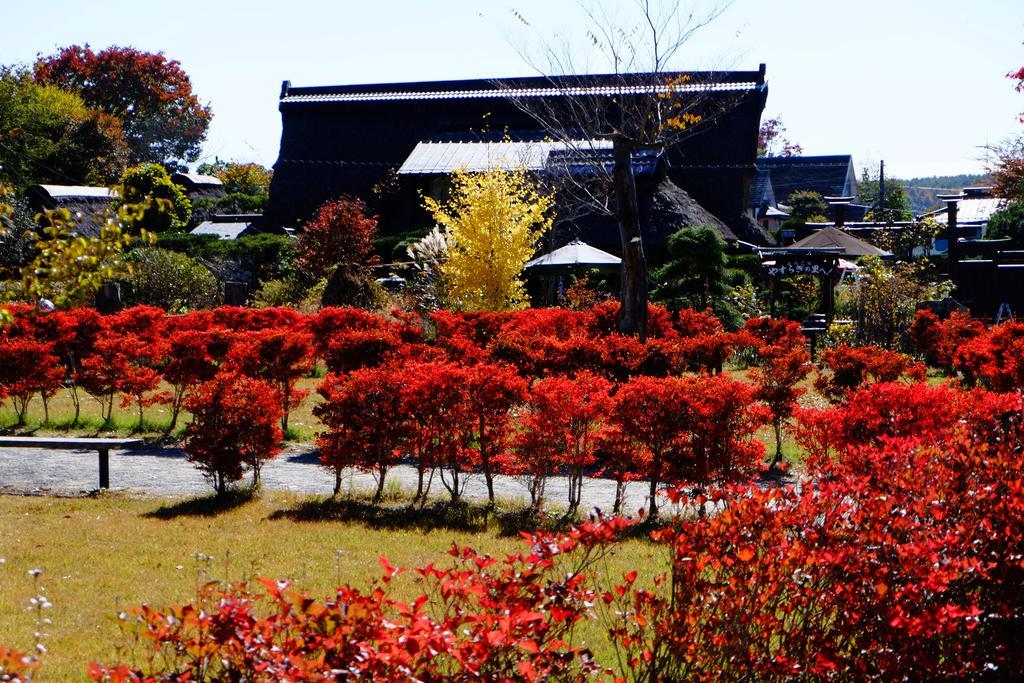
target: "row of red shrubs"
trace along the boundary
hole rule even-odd
[[[398,313],[386,318],[355,309],[327,309],[310,316],[288,309],[219,308],[172,317],[153,307],[136,307],[107,317],[85,308],[40,315],[23,309],[0,337],[0,395],[10,397],[21,420],[36,393],[45,401],[66,385],[78,411],[84,391],[98,400],[108,421],[117,396],[123,406],[136,405],[141,428],[145,406],[170,403],[172,429],[183,407],[193,414],[184,447],[220,492],[250,469],[258,484],[262,462],[276,455],[290,412],[305,396],[295,385],[320,360],[331,372],[318,388],[325,401],[314,410],[328,430],[319,437],[322,460],[340,483],[342,471],[351,466],[376,473],[380,498],[388,470],[402,460],[414,461],[420,474],[417,499],[426,498],[427,473],[440,471],[440,481],[453,499],[460,499],[468,473],[482,472],[492,501],[494,473],[525,476],[535,507],[543,506],[545,480],[554,472],[570,476],[569,507],[579,505],[584,472],[603,474],[619,483],[615,513],[626,481],[638,479],[649,481],[651,513],[656,513],[655,491],[662,483],[687,481],[705,485],[745,479],[758,468],[764,452],[752,434],[768,420],[780,438],[810,367],[805,341],[795,323],[754,318],[739,333],[727,333],[710,313],[650,308],[650,338],[644,341],[615,332],[615,304],[603,304],[589,310],[540,309],[511,313],[471,314],[435,313],[429,323]],[[898,353],[843,347],[824,355],[834,372],[818,377],[818,388],[833,400],[865,382],[921,376],[920,368]],[[737,348],[753,350],[753,384],[713,374]]]
[[[819,422],[839,430],[828,458],[814,458],[809,465],[812,482],[801,489],[715,488],[694,499],[692,490],[676,490],[674,497],[715,504],[715,513],[679,517],[651,532],[652,541],[666,547],[665,560],[611,577],[602,571],[607,554],[622,551],[621,536],[635,522],[618,517],[593,519],[564,534],[529,534],[522,553],[499,559],[456,546],[448,559],[413,570],[420,597],[403,601],[392,587],[401,571],[382,558],[383,577],[367,588],[344,586],[325,600],[307,596],[283,582],[207,586],[192,604],[166,609],[140,607],[123,618],[142,649],[119,655],[122,663],[90,667],[91,679],[117,681],[252,680],[256,681],[627,680],[1019,680],[1024,673],[1024,447],[1020,395],[917,384],[879,383],[855,390],[841,406],[818,409]],[[580,627],[596,620],[612,648],[598,659]]]

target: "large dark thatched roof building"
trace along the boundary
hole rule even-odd
[[[432,222],[420,207],[420,191],[436,193],[453,168],[470,167],[496,153],[515,155],[527,167],[550,154],[559,154],[536,121],[511,99],[538,97],[556,101],[568,91],[612,99],[623,86],[618,76],[522,78],[502,81],[478,80],[312,87],[294,87],[284,82],[279,103],[283,125],[282,139],[264,219],[265,226],[292,227],[309,217],[321,203],[345,193],[362,197],[381,215],[381,233],[394,234],[429,226]],[[763,64],[759,70],[687,74],[714,116],[707,117],[692,134],[656,158],[634,157],[641,212],[654,219],[645,228],[654,245],[675,229],[670,216],[690,215],[713,223],[727,239],[759,239],[744,216],[748,188],[754,176],[758,128],[767,93]],[[578,226],[575,235],[596,246],[618,251],[618,234],[611,220],[594,220]],[[499,145],[517,143],[533,145],[509,150]]]

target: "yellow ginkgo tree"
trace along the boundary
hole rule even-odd
[[[441,265],[447,305],[455,309],[472,311],[518,309],[528,304],[522,275],[525,265],[533,256],[539,241],[552,224],[552,197],[542,192],[533,177],[524,170],[508,170],[493,168],[485,172],[458,171],[452,174],[450,198],[443,204],[430,197],[424,199],[425,206],[445,232],[448,249],[447,260]]]

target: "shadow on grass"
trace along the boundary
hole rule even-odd
[[[316,522],[331,521],[358,522],[374,528],[393,529],[417,529],[428,531],[437,529],[465,531],[482,531],[487,529],[494,518],[493,512],[488,506],[440,501],[420,507],[416,505],[375,504],[370,501],[356,498],[329,498],[305,499],[291,507],[275,511],[270,515],[270,519],[286,519],[298,522]]]
[[[303,523],[333,521],[359,523],[374,529],[408,530],[412,529],[425,531],[442,530],[480,532],[491,530],[504,537],[518,536],[523,532],[556,532],[568,530],[581,519],[564,511],[539,513],[532,508],[519,506],[507,508],[468,502],[455,503],[445,500],[431,502],[424,506],[389,503],[374,504],[369,498],[337,497],[305,499],[290,507],[274,511],[268,518],[274,520],[285,519]]]
[[[192,497],[173,503],[169,503],[143,515],[145,517],[166,520],[181,517],[212,517],[241,507],[257,499],[257,493],[250,488],[230,489],[227,493],[221,495],[213,494]]]

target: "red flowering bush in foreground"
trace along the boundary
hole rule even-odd
[[[146,646],[144,668],[93,664],[88,675],[95,681],[175,681],[200,680],[297,681],[367,680],[380,681],[445,681],[450,680],[521,681],[585,681],[601,673],[589,650],[574,644],[576,627],[591,614],[590,606],[597,598],[586,579],[611,550],[617,534],[629,524],[619,518],[587,523],[561,536],[528,536],[529,550],[499,560],[468,548],[452,547],[449,567],[432,564],[414,570],[425,592],[421,597],[405,603],[391,596],[391,585],[403,571],[381,558],[384,577],[367,591],[345,586],[329,599],[318,600],[292,589],[286,582],[263,581],[259,592],[243,584],[228,586],[206,585],[197,603],[161,610],[145,607],[132,611],[128,624]]]

